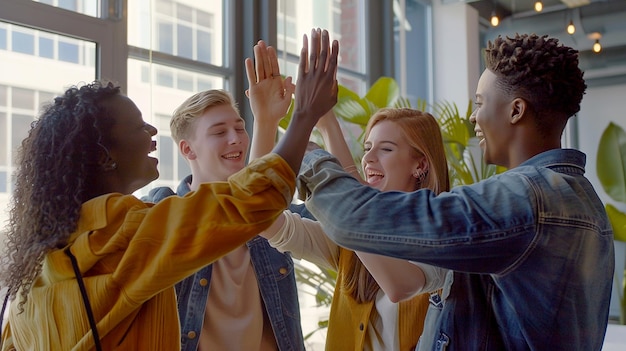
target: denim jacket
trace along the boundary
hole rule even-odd
[[[282,253],[271,247],[265,238],[258,236],[246,243],[258,282],[260,293],[280,351],[305,349],[300,321],[300,314],[293,260],[288,253]],[[193,275],[181,281],[175,286],[178,304],[178,310],[181,326],[181,351],[193,351],[197,350],[200,332],[202,328],[205,310],[210,287],[212,265],[208,265]],[[157,202],[166,197],[172,195],[184,196],[190,191],[191,175],[181,181],[175,194],[167,187],[156,188],[151,190],[147,200]]]
[[[298,182],[299,194],[306,194],[307,207],[325,226],[326,233],[340,245],[352,249],[417,261],[454,270],[453,282],[437,316],[433,342],[425,342],[438,350],[601,350],[607,325],[614,268],[613,232],[602,203],[588,180],[584,177],[585,155],[577,150],[555,149],[537,155],[515,168],[472,185],[456,187],[437,196],[427,188],[410,193],[382,192],[360,184],[342,170],[331,155],[322,150],[316,150],[305,155]]]

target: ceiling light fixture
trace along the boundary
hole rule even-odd
[[[493,27],[495,27],[499,25],[499,17],[497,16],[496,9],[496,0],[493,0],[493,7],[492,9],[490,22]]]
[[[492,12],[491,19],[490,21],[492,26],[495,27],[499,25],[499,19],[494,9]]]
[[[593,50],[595,53],[599,53],[602,49],[602,47],[600,43],[599,39],[596,39],[594,44],[593,45]]]
[[[591,34],[590,32],[587,36],[589,39],[594,40],[594,43],[592,47],[593,52],[598,53],[602,50],[602,47],[600,43],[600,39],[602,38],[602,34],[599,32],[592,32]]]
[[[571,35],[573,35],[575,33],[576,29],[574,25],[573,20],[570,20],[568,25],[567,28],[567,33]]]
[[[536,12],[541,12],[543,9],[543,5],[541,1],[536,1],[534,5],[534,8]]]

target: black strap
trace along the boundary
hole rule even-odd
[[[4,300],[0,314],[0,333],[1,334],[3,330],[3,326],[4,318],[5,311],[7,306],[10,294],[10,289],[8,289],[5,297]],[[0,337],[0,349],[2,349],[2,346],[3,342],[1,336],[0,334]]]
[[[72,264],[78,283],[84,303],[89,321],[93,335],[96,348],[97,351],[103,351],[101,346],[96,324],[86,290],[81,274],[78,267],[77,261],[75,257],[71,252],[68,246],[64,251],[71,259]]]

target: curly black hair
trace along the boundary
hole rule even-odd
[[[563,45],[555,38],[550,38],[546,35],[540,36],[533,34],[517,34],[513,37],[497,37],[492,44],[490,40],[485,51],[485,60],[486,68],[496,74],[498,87],[511,96],[523,98],[538,115],[537,122],[543,126],[549,126],[553,123],[563,124],[572,116],[580,110],[580,103],[587,87],[583,78],[583,73],[578,66],[578,51]],[[564,120],[552,121],[556,117],[562,116]]]
[[[6,268],[0,275],[0,282],[9,289],[9,296],[13,301],[19,291],[21,298],[20,309],[34,281],[41,271],[44,255],[52,250],[66,246],[70,235],[76,228],[82,203],[101,194],[95,181],[101,171],[99,162],[106,153],[107,137],[114,122],[102,105],[106,100],[120,93],[120,87],[110,82],[95,81],[81,86],[72,86],[43,109],[41,116],[31,124],[31,129],[18,150],[16,175],[16,187],[11,201],[6,246],[7,253],[2,262]]]

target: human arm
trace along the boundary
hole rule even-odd
[[[514,263],[534,237],[535,233],[532,229],[536,223],[531,199],[535,196],[525,178],[506,173],[492,177],[471,186],[456,187],[451,191],[435,195],[429,188],[408,193],[391,191],[383,192],[361,184],[346,174],[333,156],[322,150],[313,150],[305,156],[298,180],[298,192],[302,198],[306,197],[306,206],[316,218],[324,224],[324,229],[333,241],[346,248],[425,263],[453,270],[496,273]],[[512,212],[517,214],[515,223],[510,220]]]
[[[336,116],[331,108],[319,121],[316,126],[323,138],[327,150],[337,158],[346,171],[352,175],[353,177],[363,183],[365,183],[360,173],[348,146]]]
[[[254,116],[253,130],[250,154],[250,159],[253,160],[270,152],[274,146],[279,122],[288,111],[295,88],[291,76],[283,79],[279,72],[278,59],[274,48],[265,44],[261,39],[254,47],[254,61],[247,57],[245,64],[249,87],[246,93],[249,99],[251,109]]]
[[[291,121],[285,133],[274,148],[273,152],[279,154],[292,168],[294,172],[298,171],[305,151],[307,147],[311,131],[319,119],[334,106],[337,100],[338,86],[336,78],[339,44],[335,39],[331,46],[328,31],[318,29],[311,32],[311,50],[310,54],[306,34],[303,39],[303,47],[301,51],[298,75],[298,83],[295,90],[295,103]]]
[[[120,198],[112,196],[108,199],[106,217],[119,211],[119,229],[112,238],[109,227],[102,230],[97,230],[86,236],[89,246],[72,248],[72,252],[90,252],[103,257],[114,253],[121,247],[128,246],[114,274],[114,280],[124,281],[129,290],[137,289],[138,294],[145,290],[155,290],[172,285],[248,241],[271,224],[274,220],[291,202],[295,177],[290,167],[277,155],[270,155],[255,161],[229,178],[228,182],[220,182],[201,184],[198,189],[183,197],[170,196],[153,205],[132,201],[132,196]],[[77,239],[74,245],[79,245],[82,241]],[[176,265],[163,263],[176,261]]]
[[[271,246],[282,252],[289,251],[293,257],[300,259],[304,259],[319,266],[331,269],[336,271],[338,267],[339,253],[339,246],[333,242],[326,236],[320,223],[316,221],[301,217],[299,214],[286,210],[281,217],[283,223],[268,241]],[[266,236],[262,232],[260,236]]]
[[[412,297],[419,293],[423,292],[427,281],[425,273],[421,265],[416,265],[406,260],[356,251],[358,257],[372,275],[382,289],[392,302],[398,302]],[[347,172],[351,174],[354,178],[365,184],[358,170],[343,134],[339,123],[332,109],[321,118],[316,127],[321,133],[328,151],[336,157]],[[437,274],[436,268],[435,272],[428,270],[430,281],[438,281],[438,277],[446,274]]]
[[[372,275],[380,287],[392,302],[399,302],[410,298],[420,293],[434,291],[442,286],[447,270],[442,268],[427,265],[419,263],[391,257],[357,251],[356,254]]]

